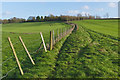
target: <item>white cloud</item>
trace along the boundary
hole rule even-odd
[[[117,4],[113,2],[112,2],[108,4],[108,6],[113,8],[117,6]]]
[[[80,12],[77,10],[70,10],[66,13],[73,14],[78,14]]]
[[[83,9],[89,9],[89,6],[85,5],[84,7],[83,5]]]
[[[11,12],[7,11],[5,12],[4,12],[1,14],[6,16],[11,14]]]

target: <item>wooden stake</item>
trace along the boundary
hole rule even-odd
[[[69,32],[69,26],[67,29],[67,35]]]
[[[65,29],[65,36],[66,34],[66,27]]]
[[[53,29],[53,46],[55,43],[55,34]]]
[[[50,31],[50,50],[52,50],[53,42],[52,44],[53,39],[52,41],[53,38],[52,31]]]
[[[45,51],[46,53],[47,51],[44,40],[42,33],[41,31],[40,33],[42,40]]]
[[[10,37],[8,37],[9,42],[13,51],[14,55],[16,59],[16,61],[20,70],[21,74],[23,75],[24,74],[19,61],[16,54],[15,50],[12,43],[10,39]]]
[[[33,65],[35,65],[35,64],[31,56],[24,43],[20,35],[19,38],[21,42],[27,53]]]
[[[62,37],[62,27],[61,30],[61,37],[60,40]]]
[[[59,40],[59,28],[58,30],[58,42]]]

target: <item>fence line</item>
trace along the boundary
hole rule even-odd
[[[6,75],[1,77],[0,80],[6,77],[7,77],[8,74],[17,68],[17,66],[13,68],[6,73]]]
[[[37,39],[37,40],[30,41],[30,43],[34,41],[35,43],[35,41],[39,41],[41,39]],[[20,41],[15,42],[17,43],[13,43],[13,46],[18,43],[20,43]],[[10,51],[8,52],[6,52],[8,53],[12,52]],[[6,49],[8,47],[7,45]],[[20,51],[22,51],[21,49]],[[9,44],[9,46],[10,46],[10,45]],[[2,52],[2,54],[3,54],[3,53]],[[5,54],[6,54],[6,53],[5,53]]]
[[[18,40],[16,43],[13,43],[14,46],[16,44],[20,42]],[[5,49],[11,46],[9,45],[4,48],[2,49]]]
[[[12,55],[11,57],[2,62],[2,65],[10,59],[14,57]]]
[[[17,67],[15,67],[13,68],[6,73],[6,75],[1,78],[1,79],[5,77]],[[35,51],[29,54],[32,54],[38,51],[37,49],[36,51]],[[3,62],[5,62],[10,59],[13,58],[12,56],[11,58],[9,58],[5,61]],[[11,43],[9,36],[8,39],[10,42]],[[43,41],[43,36],[41,36],[41,37]],[[24,74],[22,73],[21,73],[22,75]],[[14,49],[13,52],[15,51]],[[23,62],[25,59],[22,61]],[[42,34],[41,33],[41,35],[42,35]],[[20,38],[20,37],[19,36],[19,38]],[[40,39],[39,38],[39,40],[40,40]],[[37,39],[37,41],[38,41],[38,40]],[[43,43],[44,45],[44,42]],[[13,46],[13,45],[12,44],[12,46]],[[45,48],[45,45],[44,46]],[[12,49],[13,49],[13,48],[12,47]],[[23,51],[23,50],[22,49],[22,51]],[[20,66],[19,65],[19,67],[20,67]],[[21,70],[20,69],[20,71],[21,71]]]
[[[57,42],[62,39],[62,38],[69,34],[74,30],[75,26],[74,24],[70,24],[70,25],[72,25],[72,27],[68,27],[68,28],[61,28],[61,29],[57,29],[57,32],[55,32],[54,30],[53,31],[50,31],[50,43],[49,43],[49,49],[52,50],[54,48],[54,46],[56,43]],[[8,74],[17,68],[15,67],[8,71],[5,76],[3,76],[2,78],[7,77]],[[4,61],[2,64],[3,64],[6,62],[10,59],[14,57],[11,57]],[[35,50],[35,51],[29,54],[33,54],[33,53],[36,53],[39,49]],[[16,53],[20,53],[21,51],[24,51],[24,50],[22,50]],[[35,40],[34,41],[37,41],[41,39]],[[17,42],[12,45],[16,44],[16,43],[18,43],[19,41]],[[23,61],[21,62],[22,63],[25,59],[23,59]],[[68,22],[67,24],[69,24]],[[31,42],[33,42],[32,40]],[[57,33],[55,34],[55,33]],[[56,35],[57,34],[57,35]],[[5,48],[6,48],[6,47]],[[29,47],[28,48],[29,48]],[[27,56],[26,56],[27,57]]]
[[[75,25],[73,24],[69,24],[73,26],[69,28],[65,28],[57,29],[57,33],[56,31],[57,35],[56,37],[55,35],[55,31],[53,30],[54,31],[50,31],[50,50],[52,50],[56,42],[57,42],[67,35],[71,33],[75,27]]]
[[[19,66],[17,66],[13,68],[6,73],[6,75],[1,78],[0,79],[0,80],[6,77],[7,77],[7,75],[18,67]],[[38,51],[38,49],[33,52],[29,54],[33,54]],[[22,64],[23,63],[25,59],[23,59],[21,63]],[[26,55],[26,57],[27,57],[27,56]]]
[[[0,79],[2,79],[6,77],[7,77],[8,74],[17,68],[17,66],[13,68],[6,73],[6,75],[1,78]],[[37,52],[38,50],[39,49],[36,50],[29,54],[33,54]],[[3,65],[6,61],[7,63],[7,60],[2,63]],[[8,59],[14,58],[13,57],[13,56],[9,58]],[[25,59],[22,59],[24,60],[20,63],[23,63]],[[36,44],[35,43],[35,45],[36,45]],[[23,50],[22,49],[22,51],[23,51]],[[26,55],[26,57],[27,57],[27,56]]]
[[[1,63],[4,64],[5,63],[12,58],[13,58],[12,54],[11,56]],[[16,52],[17,54],[23,51],[25,51],[23,50],[25,49],[21,50],[18,52]],[[35,41],[39,41],[39,39],[37,40],[33,40]],[[29,48],[32,46],[28,47]],[[31,40],[31,42],[32,42],[32,41]],[[36,44],[35,43],[35,45],[36,45]]]

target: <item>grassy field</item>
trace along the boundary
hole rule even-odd
[[[118,50],[118,40],[111,39],[110,37],[105,36],[106,34],[109,35],[116,37],[117,37],[117,21],[111,20],[86,20],[82,21],[72,21],[72,23],[76,23],[79,27],[79,29],[77,32],[73,32],[67,39],[65,43],[64,43],[62,47],[58,58],[56,64],[56,69],[54,72],[53,76],[59,78],[118,78],[119,76],[119,68],[118,61],[119,57]],[[109,30],[109,25],[111,24],[112,25]],[[103,33],[104,34],[99,34],[99,33]],[[115,33],[116,34],[111,34],[111,33]],[[116,26],[113,26],[114,25]],[[105,31],[102,31],[103,30]]]
[[[87,28],[88,29],[90,29],[94,31],[99,32],[104,34],[109,35],[116,37],[118,37],[118,20],[85,20],[81,21],[74,21],[72,22],[79,24],[77,25],[81,25]]]
[[[20,25],[18,26],[23,27],[20,29],[24,31],[19,31],[20,28],[18,27],[15,30],[15,25],[14,27],[13,24],[9,24],[3,25],[3,61],[4,61],[9,58],[9,60],[3,64],[3,75],[5,75],[9,70],[13,69],[13,71],[6,77],[11,78],[61,78],[118,78],[119,74],[118,75],[119,72],[118,67],[119,69],[118,62],[119,57],[118,50],[118,38],[117,40],[118,34],[118,29],[117,20],[85,20],[81,21],[71,21],[71,22],[76,24],[80,27],[77,31],[75,30],[69,35],[64,38],[59,42],[56,44],[53,50],[46,53],[42,50],[41,49],[38,53],[34,52],[35,50],[39,48],[41,38],[40,40],[39,29],[44,32],[43,36],[45,37],[45,41],[49,43],[49,30],[47,29],[51,29],[51,30],[59,28],[70,27],[70,25],[58,22],[49,23],[19,23]],[[6,47],[9,44],[7,38],[9,36],[10,36],[13,42],[21,63],[22,65],[23,70],[25,74],[21,76],[15,60],[15,59],[9,57],[13,56],[12,50],[11,50],[10,46]],[[21,35],[33,58],[36,64],[35,66],[32,65],[23,48],[18,38],[19,35]],[[20,32],[25,32],[23,33],[29,32],[29,33],[33,32],[35,34],[23,34]],[[22,25],[30,25],[28,26],[24,27]],[[8,30],[9,26],[11,26],[11,29]],[[9,32],[17,32],[14,34]],[[52,28],[49,26],[53,24]],[[46,28],[48,25],[48,28],[44,29],[46,25]],[[37,26],[40,24],[40,27]],[[30,32],[29,30],[28,28],[30,28]],[[12,25],[13,27],[13,29],[12,30]],[[12,68],[16,67],[15,69]],[[34,26],[32,25],[37,25],[35,26]]]
[[[0,55],[2,55],[2,31],[1,33],[2,29],[2,24],[0,24]],[[2,56],[0,56],[0,77],[2,77],[2,64],[1,66],[2,60]]]
[[[31,67],[25,66],[24,65],[24,61],[28,60],[28,63],[25,64],[32,65],[28,57],[27,56],[27,55],[18,37],[19,36],[21,36],[23,40],[35,62],[36,63],[40,63],[38,62],[40,61],[36,62],[35,57],[36,59],[35,54],[36,52],[35,51],[40,47],[41,39],[39,32],[42,32],[43,34],[44,39],[46,43],[47,46],[49,44],[50,36],[50,30],[54,30],[55,32],[56,33],[57,33],[56,29],[62,29],[66,27],[67,28],[71,26],[69,25],[68,25],[62,22],[32,22],[28,23],[19,23],[7,24],[3,24],[2,39],[2,57],[3,65],[2,70],[3,70],[2,72],[3,76],[9,71],[15,67],[17,66],[14,56],[9,44],[7,37],[10,37],[14,46],[18,57],[20,62],[21,62],[21,64],[24,69],[27,68],[27,69]],[[16,72],[16,71],[18,72],[17,75],[19,74],[20,74],[19,71],[18,66],[17,69],[15,68],[17,70],[13,70]],[[41,49],[43,52],[40,53],[39,55],[40,55],[44,52],[43,46],[42,45],[42,49]],[[32,34],[23,34],[25,33],[34,33]],[[16,76],[17,78],[16,74],[15,76],[14,76],[13,75],[9,77],[15,77]],[[14,74],[15,73],[13,72],[9,74],[13,74],[12,73]]]
[[[32,22],[28,23],[18,23],[8,24],[4,24],[3,27],[2,31],[5,32],[11,32],[24,33],[32,33],[41,32],[39,31],[44,32],[45,32],[45,33],[50,31],[51,30],[55,30],[56,29],[65,27],[65,24],[61,22]]]

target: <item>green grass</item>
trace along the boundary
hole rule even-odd
[[[10,36],[13,43],[19,59],[21,63],[23,70],[25,74],[21,76],[15,60],[15,58],[12,58],[3,64],[3,75],[4,75],[10,70],[15,67],[17,67],[6,77],[9,78],[59,78],[118,78],[119,74],[118,75],[119,72],[118,67],[119,69],[118,62],[119,57],[118,50],[118,39],[115,37],[118,37],[117,32],[118,31],[117,20],[86,20],[82,21],[72,21],[72,23],[76,23],[79,27],[78,31],[73,31],[69,36],[64,38],[59,42],[57,43],[52,51],[44,52],[43,46],[42,49],[37,53],[33,51],[38,50],[41,40],[39,32],[43,32],[43,35],[46,43],[49,43],[49,31],[51,30],[55,30],[58,28],[70,27],[70,25],[65,24],[61,22],[52,22],[32,23],[23,23],[7,24],[3,25],[3,37],[2,41],[3,49],[3,61],[4,61],[12,56],[14,57],[11,49],[8,42],[7,37]],[[33,66],[28,57],[21,43],[20,42],[18,36],[21,35],[30,53],[36,64],[37,65]],[[22,32],[27,33],[35,33],[33,34],[22,34]],[[11,32],[16,32],[15,34],[9,33]],[[53,24],[52,28],[49,26]],[[12,25],[16,25],[18,27],[16,27]],[[23,29],[23,31],[19,30]],[[9,46],[6,48],[4,47]]]
[[[87,29],[91,29],[91,30],[105,34],[110,35],[116,37],[118,37],[118,20],[84,20],[82,21],[74,21],[72,22],[79,24],[77,25],[81,25],[87,28]]]
[[[69,25],[68,25],[62,22],[32,22],[28,23],[17,23],[7,24],[3,24],[2,39],[2,59],[3,57],[2,61],[4,62],[2,69],[2,72],[3,76],[10,70],[14,68],[15,67],[17,67],[17,70],[15,72],[17,71],[19,73],[16,73],[17,75],[13,76],[13,75],[9,77],[14,77],[21,73],[19,71],[19,70],[17,66],[17,64],[14,57],[13,53],[8,41],[7,37],[10,37],[15,49],[17,55],[23,69],[24,71],[27,67],[27,69],[32,67],[32,63],[31,63],[29,58],[28,58],[27,54],[24,49],[18,37],[19,36],[21,36],[27,48],[36,64],[38,63],[39,64],[38,58],[37,60],[36,57],[38,55],[39,59],[40,57],[40,55],[44,52],[43,45],[41,49],[42,51],[43,52],[39,53],[39,54],[35,55],[36,52],[35,52],[40,46],[40,42],[41,44],[42,40],[40,36],[39,32],[42,32],[43,34],[43,35],[46,45],[49,45],[50,37],[50,30],[54,30],[55,32],[56,38],[57,29],[64,29],[65,27],[67,28],[71,26]],[[32,34],[22,34],[24,33],[34,33]],[[29,61],[26,64],[26,66],[24,66],[26,61]],[[11,33],[11,32],[15,32],[16,33]],[[13,72],[9,73],[12,74],[12,73]],[[30,67],[27,66],[29,65]],[[14,72],[13,73],[14,75]]]
[[[1,33],[2,29],[2,24],[0,24],[0,77],[2,77],[2,64],[1,66],[2,62],[2,55],[1,57],[2,53],[2,31]]]
[[[119,69],[118,61],[119,57],[118,50],[118,40],[115,40],[108,37],[106,37],[101,34],[99,34],[88,29],[86,29],[86,27],[87,23],[81,26],[82,22],[86,22],[84,21],[74,21],[72,22],[78,24],[79,28],[80,29],[76,32],[73,32],[67,39],[65,43],[63,45],[59,54],[59,56],[56,63],[56,67],[54,72],[53,77],[62,78],[118,78],[119,76]],[[91,22],[90,20],[89,22]],[[89,25],[90,27],[90,24]],[[102,31],[101,32],[102,34]]]
[[[65,27],[65,24],[61,22],[31,22],[27,23],[18,23],[8,24],[4,24],[3,27],[2,31],[5,32],[11,32],[24,33],[22,32],[27,33],[32,33],[41,32],[39,31],[43,32],[47,32],[51,30],[55,30],[56,29]]]

